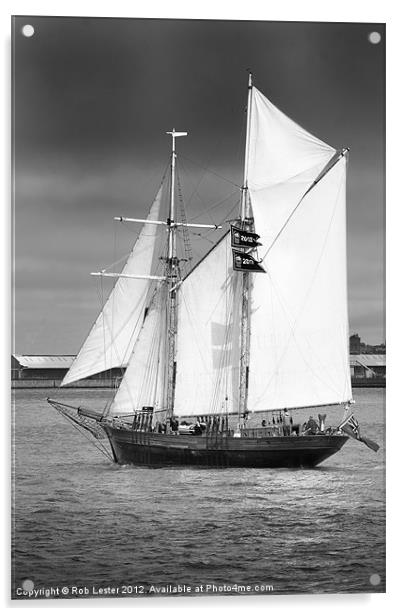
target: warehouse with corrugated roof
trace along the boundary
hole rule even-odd
[[[13,355],[11,357],[11,374],[12,380],[35,380],[44,379],[62,380],[69,369],[76,355]],[[97,380],[104,378],[108,379],[121,377],[123,368],[115,368],[95,375],[89,378]]]
[[[378,377],[386,377],[386,355],[380,354],[354,354],[350,356],[350,364],[352,377],[356,378],[366,378],[366,379]]]
[[[60,382],[64,377],[69,369],[76,355],[11,355],[11,376],[12,380],[28,380],[53,379]],[[350,366],[353,384],[359,384],[359,380],[366,381],[370,384],[369,380],[385,379],[386,373],[386,355],[362,355],[350,355]],[[124,367],[122,368],[113,368],[87,378],[89,380],[112,379],[121,378],[124,372]]]

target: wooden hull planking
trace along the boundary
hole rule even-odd
[[[238,438],[216,434],[210,437],[206,436],[163,434],[148,432],[137,432],[104,425],[112,450],[115,461],[120,464],[149,465],[193,465],[214,467],[311,468],[338,452],[348,439],[346,435],[323,435],[290,437]]]

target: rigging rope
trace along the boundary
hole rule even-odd
[[[217,173],[195,161],[181,154],[180,159],[185,159],[212,174],[230,184],[237,187],[237,188],[241,189],[241,186],[239,185],[235,182]]]
[[[180,229],[183,236],[184,250],[184,256],[190,263],[193,258],[191,244],[189,236],[189,231],[186,225],[187,222],[184,202],[178,169],[176,175],[177,179],[178,193],[180,208],[181,221],[183,225]],[[184,268],[186,270],[186,264]]]
[[[235,191],[230,193],[230,194],[211,205],[209,208],[205,208],[203,212],[208,213],[216,208],[220,206],[226,201],[227,201],[233,197],[235,195],[239,195],[238,190]],[[189,222],[193,222],[197,220],[201,215],[202,214],[198,214],[189,219]],[[211,217],[212,222],[215,224],[215,220]]]
[[[84,418],[78,415],[78,409],[76,409],[77,417],[73,417],[69,414],[73,411],[67,410],[61,403],[49,402],[64,418],[68,420],[73,427],[78,431],[96,448],[111,461],[114,462],[113,458],[106,447],[102,443],[94,442],[106,437],[104,429],[95,422],[91,426],[89,422],[89,418]],[[88,436],[87,432],[91,433],[92,437]]]
[[[266,257],[273,247],[294,215],[305,198],[309,193],[325,176],[343,157],[339,157],[327,171],[326,168],[331,161],[327,163],[315,179],[304,193],[294,208],[291,212],[288,217],[267,249],[262,259],[263,262]],[[297,175],[292,178],[288,178],[293,180],[298,177]]]

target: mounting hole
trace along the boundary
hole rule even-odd
[[[29,37],[28,38],[33,36],[35,31],[33,26],[29,24],[27,24],[22,27],[22,33],[25,37]]]
[[[28,579],[24,579],[22,582],[22,589],[27,592],[32,592],[32,591],[34,588],[34,583],[32,580]]]
[[[381,35],[379,32],[373,31],[368,36],[369,43],[376,44],[380,43],[381,39]]]
[[[372,585],[375,586],[379,585],[381,581],[381,579],[380,575],[376,574],[372,574],[370,577],[370,580],[369,580]]]

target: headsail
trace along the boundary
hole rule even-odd
[[[216,413],[237,412],[239,389],[239,378],[240,296],[238,291],[239,277],[232,269],[232,259],[229,232],[190,273],[179,288],[178,335],[177,340],[175,404],[174,413],[179,416],[193,416]]]
[[[159,284],[155,292],[141,330],[138,336],[123,379],[108,412],[110,416],[129,414],[142,409],[144,406],[153,407],[156,412],[166,408],[166,337],[165,333],[166,327],[166,299],[167,291],[166,284]]]
[[[348,345],[348,330],[346,272],[346,212],[345,193],[346,159],[342,157],[303,198],[335,153],[334,149],[312,136],[281,113],[255,88],[253,92],[250,134],[249,189],[256,230],[264,247],[259,252],[268,275],[254,277],[252,297],[248,409],[257,410],[336,403],[351,399]]]
[[[147,279],[119,278],[74,362],[61,384],[64,385],[97,373],[126,364],[130,355],[142,325],[144,310],[149,289],[154,284]],[[163,231],[161,226],[150,224],[145,224],[121,273],[130,275],[135,274],[145,275],[151,274],[156,256],[158,241]],[[159,220],[162,192],[162,186],[158,192],[150,210],[147,220]]]

